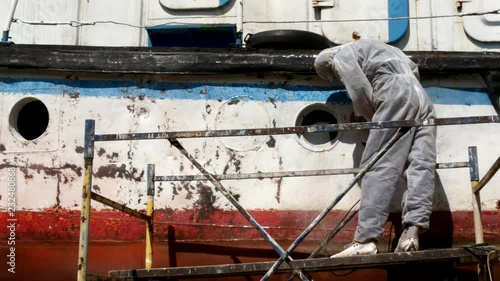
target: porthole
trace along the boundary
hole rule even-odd
[[[334,107],[327,104],[312,104],[301,110],[298,115],[296,121],[296,126],[322,125],[333,124],[337,124],[338,120],[335,114]],[[339,132],[322,132],[320,133],[310,133],[298,135],[300,143],[306,148],[314,150],[325,150],[333,147],[337,140]]]
[[[14,134],[19,138],[26,140],[34,140],[40,137],[47,129],[49,122],[49,113],[47,108],[43,102],[33,97],[25,98],[17,102],[12,109],[9,116],[9,124]]]

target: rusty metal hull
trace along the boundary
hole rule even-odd
[[[196,212],[156,210],[155,238],[153,268],[164,267],[226,264],[250,262],[275,261],[279,256],[250,224],[237,212],[227,212],[203,210]],[[15,251],[18,256],[18,274],[10,275],[5,271],[0,272],[0,279],[17,280],[72,280],[76,276],[78,251],[79,211],[67,212],[48,209],[45,213],[20,212],[18,234],[20,239]],[[107,275],[109,270],[144,268],[145,222],[114,211],[95,211],[90,223],[91,227],[88,270],[90,274]],[[434,212],[431,218],[431,230],[422,237],[422,246],[426,249],[434,249],[474,245],[474,226],[471,212]],[[318,212],[301,212],[253,211],[252,213],[282,247],[287,247],[316,216]],[[306,258],[328,234],[345,212],[332,212],[318,227],[292,254],[295,259]],[[391,216],[379,248],[380,252],[390,252],[400,232],[399,214],[394,212]],[[485,232],[485,241],[491,245],[500,245],[498,217],[500,212],[484,212],[483,217]],[[319,257],[325,257],[339,250],[352,239],[356,217],[332,241],[326,249],[320,253]],[[374,274],[382,280],[386,277],[386,271],[374,269],[353,274],[359,279]],[[6,216],[0,216],[3,221]]]
[[[229,192],[282,248],[288,247],[351,180],[357,172],[366,132],[377,124],[358,123],[351,127],[342,125],[353,121],[352,106],[343,88],[320,80],[312,71],[313,52],[305,51],[291,58],[290,53],[237,51],[230,53],[160,50],[156,54],[144,49],[124,48],[111,49],[62,47],[2,46],[0,59],[1,127],[0,137],[1,169],[13,168],[17,171],[18,199],[16,238],[19,274],[12,276],[0,271],[0,279],[19,280],[54,280],[54,274],[63,280],[74,279],[78,270],[78,258],[87,255],[88,274],[106,274],[109,269],[145,268],[146,224],[154,200],[153,246],[146,251],[153,254],[152,267],[217,264],[275,260],[279,257],[250,223],[220,194],[211,188],[210,182],[165,139],[176,138],[203,168],[215,174]],[[473,244],[475,239],[468,158],[468,146],[477,146],[478,180],[486,174],[492,179],[481,191],[484,238],[487,243],[500,246],[498,178],[487,172],[500,153],[498,124],[487,122],[497,120],[498,82],[496,77],[498,54],[479,54],[473,64],[468,64],[470,54],[419,53],[412,56],[422,67],[423,84],[434,102],[439,116],[449,121],[456,117],[478,120],[485,124],[455,124],[438,129],[438,179],[430,231],[422,237],[423,248],[440,248]],[[46,132],[32,141],[20,138],[12,123],[14,109],[26,98],[39,100],[46,105],[50,117]],[[294,258],[306,257],[321,243],[359,197],[359,190],[355,189],[314,229],[293,254]],[[311,131],[286,131],[302,121],[301,116],[317,109],[326,109],[336,118],[342,131],[335,136],[322,133],[329,141],[317,145],[304,137]],[[400,233],[399,201],[391,206],[393,212],[379,249],[384,252],[391,251]],[[353,238],[355,216],[320,255],[327,256],[339,250]],[[88,231],[80,227],[82,219],[81,207],[90,208],[81,199],[97,201],[128,212],[132,217],[113,211],[93,201]],[[97,142],[91,153],[83,142],[85,119],[96,119]],[[156,164],[156,183],[154,197],[147,191],[147,164]],[[257,132],[254,128],[263,128],[260,135],[245,139],[241,136],[217,137],[245,132]],[[83,239],[91,242],[88,252],[79,253],[78,242],[81,229]],[[134,55],[160,63],[135,62]],[[164,139],[138,142],[138,136]],[[0,211],[0,221],[7,221],[9,213]],[[9,238],[9,230],[2,228],[0,238]],[[0,189],[2,199],[9,197],[5,190]],[[365,278],[375,271],[357,274]],[[92,165],[82,159],[94,157]],[[84,181],[84,175],[92,177],[92,181]],[[6,244],[0,244],[2,251],[8,249]],[[161,132],[157,134],[138,134],[144,132]],[[493,116],[488,119],[473,116]],[[57,266],[51,260],[61,261]],[[86,188],[82,194],[82,182]]]

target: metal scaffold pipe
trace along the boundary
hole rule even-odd
[[[79,248],[77,281],[86,281],[87,272],[89,237],[90,227],[90,214],[92,191],[91,192],[92,182],[92,176],[94,152],[95,121],[91,120],[87,120],[85,124],[84,154],[84,179],[82,191],[82,204],[81,208]]]
[[[365,167],[361,170],[343,191],[334,198],[334,199],[295,240],[261,279],[261,281],[267,281],[270,277],[287,258],[290,253],[300,244],[330,211],[365,174],[409,129],[407,128],[400,128],[388,142],[367,162]]]
[[[5,26],[3,30],[2,38],[2,42],[8,42],[10,29],[11,24],[13,20],[14,14],[17,6],[18,0],[12,0],[11,3]]]
[[[192,138],[229,137],[237,136],[264,135],[300,134],[313,133],[341,131],[379,129],[391,128],[431,126],[454,125],[476,124],[489,123],[500,123],[500,116],[476,116],[472,117],[457,117],[445,118],[408,120],[394,121],[368,122],[347,123],[343,123],[324,125],[317,125],[271,128],[239,129],[217,130],[189,131],[167,132],[131,133],[113,134],[107,134],[95,135],[94,141],[115,141],[138,140],[169,139]]]
[[[145,269],[151,269],[153,264],[153,241],[154,219],[154,199],[155,189],[154,185],[155,169],[155,165],[149,164],[147,167],[147,209],[146,211],[149,218],[146,222],[146,241],[145,264]]]
[[[216,190],[222,194],[257,230],[262,234],[265,239],[273,248],[276,252],[282,256],[286,253],[284,249],[269,235],[266,231],[255,219],[249,212],[245,210],[228,190],[211,174],[206,170],[203,167],[191,154],[189,154],[179,141],[175,139],[169,139],[169,142],[181,152],[199,171],[203,173],[214,186]],[[307,274],[301,269],[294,266],[290,263],[294,260],[290,257],[288,252],[285,258],[283,258],[282,262],[287,262],[292,269],[294,274],[304,281],[309,281]]]

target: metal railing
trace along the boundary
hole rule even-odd
[[[153,239],[154,207],[154,186],[156,181],[174,181],[209,180],[215,187],[217,191],[221,192],[264,237],[281,256],[261,280],[267,280],[272,273],[284,262],[289,262],[293,260],[289,255],[299,244],[378,159],[404,134],[405,128],[425,126],[463,125],[468,124],[493,123],[500,123],[500,116],[478,116],[476,117],[465,117],[377,122],[349,123],[325,125],[319,125],[273,128],[168,132],[109,134],[95,135],[95,120],[86,120],[85,125],[84,152],[84,176],[82,192],[82,207],[80,229],[78,268],[78,281],[85,281],[87,276],[90,212],[92,199],[110,207],[146,221],[146,260],[145,265],[147,269],[152,267],[153,253],[152,243]],[[212,175],[197,162],[176,139],[183,138],[201,138],[264,135],[297,134],[354,130],[379,129],[384,128],[399,128],[391,140],[369,162],[363,169],[339,169],[308,171],[298,171],[242,174],[236,175]],[[244,179],[274,177],[289,177],[335,175],[341,174],[356,174],[349,184],[318,216],[285,251],[237,201],[219,181],[226,179]],[[145,214],[107,198],[101,196],[91,191],[94,150],[95,142],[112,141],[149,140],[166,139],[175,147],[197,168],[202,172],[203,176],[155,176],[155,166],[150,163],[147,168],[147,209]],[[500,167],[500,157],[483,179],[479,180],[479,175],[477,161],[477,151],[476,147],[469,147],[469,162],[454,162],[437,164],[437,169],[460,168],[469,167],[470,171],[473,196],[474,221],[476,236],[476,243],[483,243],[483,235],[479,193]],[[294,274],[305,281],[309,279],[300,268],[293,268]]]

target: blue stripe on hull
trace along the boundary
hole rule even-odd
[[[455,88],[433,87],[425,87],[426,91],[434,104],[449,105],[492,105],[491,99],[488,94],[488,90],[485,88]]]
[[[76,95],[92,97],[110,97],[114,98],[125,97],[145,97],[153,99],[204,100],[227,100],[239,96],[249,97],[254,100],[280,102],[291,102],[295,101],[316,102],[351,103],[344,89],[339,87],[311,86],[276,84],[234,84],[216,83],[210,84],[187,82],[188,83],[160,82],[141,83],[134,81],[106,81],[84,80],[42,80],[12,79],[0,79],[0,92],[7,93],[36,94],[63,95]],[[492,105],[486,88],[461,88],[427,87],[426,90],[434,104],[447,105]]]

